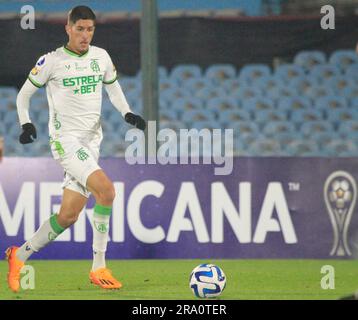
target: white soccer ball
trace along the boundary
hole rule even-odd
[[[190,275],[189,285],[192,291],[196,297],[201,298],[213,298],[217,297],[222,293],[225,288],[226,284],[226,276],[221,268],[213,264],[202,264],[193,269]]]

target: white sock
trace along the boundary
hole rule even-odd
[[[100,268],[106,268],[105,258],[105,254],[107,247],[108,238],[109,230],[109,225],[110,215],[97,214],[95,210],[93,217],[93,247],[92,245],[93,251],[93,257],[92,272]]]
[[[50,217],[50,219],[46,220],[36,232],[30,240],[26,242],[18,249],[16,253],[16,257],[20,260],[24,262],[33,254],[31,253],[37,252],[44,247],[49,243],[56,239],[58,235],[62,233],[65,229],[60,226],[57,221],[57,214],[55,214]]]

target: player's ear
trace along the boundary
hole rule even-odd
[[[68,36],[70,36],[70,25],[68,24],[65,25],[65,30]]]

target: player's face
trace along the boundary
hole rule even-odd
[[[77,20],[75,24],[66,24],[66,31],[69,37],[69,45],[72,50],[81,53],[87,51],[92,40],[94,34],[95,26],[93,20],[83,19],[79,19],[81,20]]]

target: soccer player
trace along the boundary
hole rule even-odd
[[[36,129],[29,117],[29,106],[30,98],[38,88],[45,86],[49,105],[49,129],[51,150],[54,158],[64,169],[63,197],[59,212],[43,223],[33,236],[20,247],[11,246],[6,252],[9,269],[7,278],[9,287],[15,292],[19,290],[20,270],[29,257],[57,238],[64,230],[76,222],[91,192],[96,200],[93,219],[93,262],[89,277],[92,283],[106,289],[119,289],[122,285],[106,267],[105,259],[108,237],[109,223],[115,192],[113,184],[98,164],[99,149],[102,138],[100,116],[103,86],[106,90],[112,103],[124,117],[125,121],[144,131],[147,124],[140,116],[132,113],[118,82],[116,70],[107,52],[103,49],[90,45],[95,31],[95,15],[89,7],[78,6],[69,11],[66,29],[69,40],[66,45],[40,57],[17,96],[17,107],[19,118],[23,131],[19,138],[21,144],[32,143],[37,136]]]

